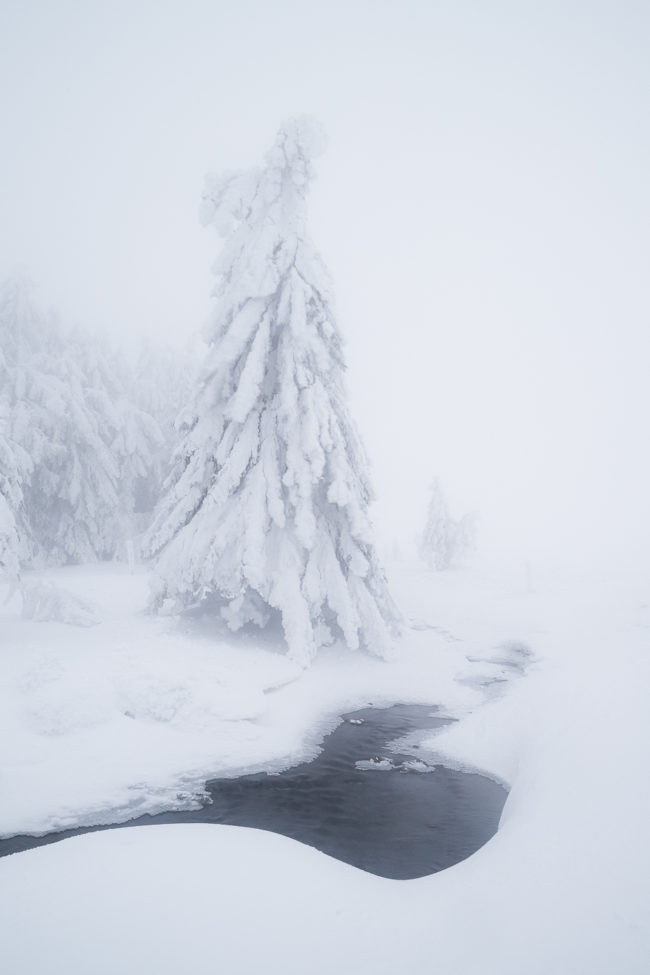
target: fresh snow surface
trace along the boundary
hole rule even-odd
[[[91,603],[101,622],[90,629],[22,619],[18,593],[0,607],[0,739],[2,743],[0,833],[40,832],[84,822],[106,822],[191,801],[206,776],[286,766],[316,753],[320,737],[349,709],[398,701],[435,703],[458,721],[428,737],[422,760],[485,770],[511,788],[498,835],[466,862],[417,881],[387,881],[356,870],[286,838],[255,830],[202,825],[164,826],[90,834],[0,860],[0,938],[3,970],[13,975],[152,974],[206,970],[233,973],[438,973],[442,975],[640,975],[650,970],[649,742],[650,602],[647,574],[609,567],[608,571],[534,573],[535,592],[529,592],[530,573],[478,570],[437,574],[406,566],[393,567],[391,588],[412,624],[389,663],[347,650],[322,652],[305,672],[260,638],[246,643],[219,635],[199,620],[156,619],[141,612],[147,597],[148,576],[107,565],[48,571],[38,579]]]

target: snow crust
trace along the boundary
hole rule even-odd
[[[419,972],[548,975],[645,974],[650,956],[647,910],[650,872],[648,758],[649,744],[650,612],[647,574],[617,571],[536,575],[537,593],[526,592],[526,571],[431,573],[403,566],[393,570],[391,585],[418,628],[407,631],[392,662],[332,648],[306,672],[269,646],[218,643],[198,624],[140,616],[148,579],[111,566],[48,572],[47,579],[93,602],[104,621],[90,630],[22,620],[17,598],[0,609],[2,833],[41,831],[81,821],[101,821],[188,801],[204,775],[286,766],[316,752],[320,736],[352,707],[396,701],[433,702],[459,720],[428,736],[419,754],[423,762],[482,769],[511,787],[497,836],[467,861],[429,878],[396,882],[370,876],[285,838],[235,827],[172,826],[93,834],[0,860],[0,927],[4,964],[15,975],[50,972],[162,973],[203,968],[218,944],[219,966],[229,972]]]

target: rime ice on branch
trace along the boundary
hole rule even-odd
[[[319,647],[342,637],[348,646],[386,655],[400,620],[375,553],[367,510],[372,497],[364,450],[349,413],[343,380],[344,364],[340,336],[332,310],[329,278],[306,230],[306,195],[313,173],[310,159],[325,148],[321,129],[308,118],[285,123],[260,170],[208,178],[200,210],[203,223],[213,225],[225,240],[216,268],[216,311],[206,334],[210,349],[195,402],[183,421],[184,435],[172,476],[151,533],[152,551],[160,551],[155,605],[170,612],[203,604],[216,610],[235,631],[251,621],[263,628],[275,611],[280,613],[290,656],[305,665]]]

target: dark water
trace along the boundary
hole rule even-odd
[[[323,740],[323,752],[314,760],[278,774],[262,773],[206,782],[206,791],[213,801],[197,810],[148,815],[114,826],[84,827],[38,837],[17,836],[0,842],[0,855],[6,855],[93,830],[165,823],[218,823],[261,828],[289,836],[376,875],[396,879],[412,879],[433,873],[459,862],[478,850],[495,833],[507,794],[501,786],[480,775],[461,772],[438,766],[433,771],[418,760],[418,743],[404,744],[400,754],[386,747],[398,738],[448,723],[432,714],[432,707],[397,705],[385,709],[369,708],[345,716],[343,723]],[[365,760],[377,765],[380,759],[389,769],[358,769],[354,763]]]

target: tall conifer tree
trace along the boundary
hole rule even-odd
[[[265,626],[274,611],[280,613],[290,656],[306,664],[319,647],[341,636],[347,645],[385,656],[400,622],[376,556],[367,511],[372,498],[365,453],[348,410],[341,339],[332,310],[329,278],[306,229],[306,196],[313,173],[311,159],[322,151],[324,140],[317,124],[306,118],[285,123],[259,170],[208,178],[203,198],[202,221],[216,228],[225,241],[216,269],[216,310],[206,335],[210,348],[195,402],[183,419],[183,438],[171,480],[152,529],[152,548],[160,552],[155,605],[173,610],[209,603],[235,630],[250,622]]]

